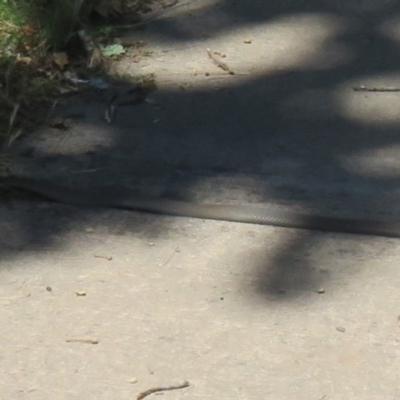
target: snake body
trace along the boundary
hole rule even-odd
[[[99,191],[93,191],[86,193],[81,193],[50,182],[28,178],[15,177],[1,178],[0,183],[4,186],[31,192],[56,202],[82,207],[101,207],[130,210],[176,216],[264,225],[288,228],[307,229],[324,231],[400,238],[400,222],[333,217],[305,214],[268,207],[249,205],[217,204],[202,204],[179,201],[154,196],[114,191],[103,192]]]

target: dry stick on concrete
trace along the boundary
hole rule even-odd
[[[354,87],[353,90],[359,92],[400,92],[400,88],[381,87],[376,87],[378,88],[372,87],[374,88],[370,88],[363,86],[359,86],[361,87]]]
[[[214,52],[209,49],[207,49],[207,53],[209,57],[216,66],[222,69],[227,72],[231,75],[234,75],[235,73],[234,71],[230,69],[228,65],[224,63],[217,59],[214,53]]]
[[[166,266],[176,253],[178,252],[179,246],[177,245],[173,252],[170,256],[164,263],[162,266]]]
[[[97,339],[66,339],[66,342],[71,343],[81,343],[94,344],[98,344],[99,342],[99,340]]]
[[[175,390],[185,388],[190,386],[190,384],[188,381],[184,381],[184,382],[178,385],[174,385],[165,387],[155,387],[142,392],[138,394],[136,400],[141,400],[145,397],[149,395],[157,392]]]

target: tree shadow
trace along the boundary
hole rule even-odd
[[[204,41],[261,25],[272,34],[271,25],[283,36],[274,35],[275,43],[259,50],[276,52],[280,37],[290,53],[296,51],[296,46],[289,46],[285,34],[299,36],[304,57],[298,52],[292,63],[288,53],[285,63],[265,67],[267,72],[234,77],[217,91],[209,86],[180,91],[178,85],[160,89],[151,96],[156,105],[147,103],[119,109],[115,124],[105,127],[102,121],[103,108],[96,102],[81,102],[75,99],[64,108],[68,113],[84,108],[87,116],[85,121],[69,139],[73,148],[81,131],[92,137],[107,135],[108,146],[101,139],[95,153],[73,155],[51,155],[36,149],[35,163],[41,162],[54,177],[68,176],[67,181],[86,186],[123,185],[162,195],[177,196],[181,198],[220,201],[218,190],[225,183],[228,193],[238,176],[258,183],[258,187],[248,185],[254,199],[306,208],[318,213],[346,213],[353,216],[396,217],[399,213],[393,201],[398,193],[400,165],[396,161],[396,147],[399,142],[399,121],[396,117],[396,93],[355,92],[352,88],[364,85],[387,85],[400,80],[397,76],[400,63],[399,42],[395,40],[395,17],[400,14],[400,5],[392,1],[381,2],[374,8],[374,1],[359,7],[349,2],[274,2],[256,1],[243,3],[226,1],[185,16],[151,21],[144,35],[162,38],[165,51],[169,44],[192,44],[196,40]],[[323,243],[329,235],[296,230],[291,240],[249,272],[257,275],[255,290],[262,295],[289,298],[297,296],[299,292],[324,286],[332,276],[323,269],[316,269],[307,252],[313,243]],[[23,224],[28,244],[50,245],[52,232],[38,234],[37,214]],[[53,217],[58,234],[68,229],[67,220],[82,219],[85,212],[69,208],[66,216],[63,210]],[[137,230],[149,220],[128,219],[124,229]],[[85,168],[96,172],[76,179],[70,172]],[[210,182],[210,193],[200,194],[196,188],[204,181]],[[358,235],[350,240],[360,243],[371,240]],[[254,41],[267,39],[262,28]],[[155,231],[147,230],[148,235],[163,234],[159,227]],[[102,214],[102,210],[91,210],[88,214]]]

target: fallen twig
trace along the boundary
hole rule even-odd
[[[190,386],[190,384],[188,381],[184,381],[184,382],[178,385],[174,385],[165,387],[155,387],[142,392],[138,394],[136,400],[141,400],[145,397],[149,395],[157,392],[175,390],[185,388]]]
[[[376,87],[378,88],[372,87],[374,88],[370,88],[363,86],[359,86],[361,87],[354,87],[353,89],[354,91],[363,92],[400,92],[400,88],[381,87]]]
[[[235,73],[234,71],[230,69],[230,67],[226,64],[217,59],[214,52],[209,49],[207,49],[207,52],[208,56],[216,66],[222,69],[227,72],[231,75],[234,75]]]
[[[163,266],[167,265],[169,262],[177,252],[179,248],[178,244],[168,259],[164,262]]]
[[[99,340],[97,339],[66,339],[66,342],[71,343],[81,343],[94,344],[98,344],[99,342]]]

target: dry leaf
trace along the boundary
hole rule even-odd
[[[16,63],[18,64],[22,64],[29,65],[32,63],[32,58],[27,56],[23,56],[17,55]]]
[[[52,57],[54,64],[56,64],[62,71],[65,67],[65,66],[69,64],[69,62],[67,54],[64,52],[59,52],[57,53],[53,53],[53,57]]]

